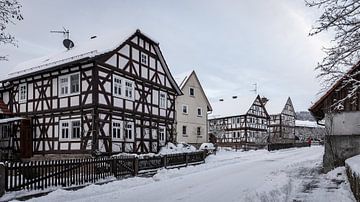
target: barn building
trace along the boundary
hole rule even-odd
[[[325,120],[325,152],[323,162],[324,170],[328,171],[337,166],[343,166],[346,159],[355,155],[360,154],[360,92],[359,88],[360,74],[360,62],[354,66],[340,79],[328,90],[311,106],[309,110],[316,119],[318,121]],[[352,80],[348,81],[349,75],[355,75]],[[354,92],[352,95],[348,92]]]

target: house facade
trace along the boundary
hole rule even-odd
[[[258,94],[256,97],[245,97],[239,98],[235,96],[229,99],[221,99],[217,102],[212,102],[213,110],[212,114],[209,120],[209,133],[211,133],[217,137],[217,142],[224,143],[245,143],[264,144],[267,142],[268,134],[268,126],[270,118],[266,110],[262,100]]]
[[[348,75],[357,75],[352,79],[360,81],[360,62],[352,68],[327,91],[311,106],[309,110],[316,119],[318,121],[325,120],[325,152],[323,162],[323,166],[326,172],[337,166],[343,166],[346,159],[351,157],[360,153],[360,91],[355,82],[347,80]],[[354,94],[350,95],[350,91],[354,91]]]
[[[180,74],[174,76],[176,81],[183,93],[183,95],[176,98],[176,142],[183,142],[187,143],[194,144],[204,143],[209,141],[208,133],[208,129],[207,125],[208,115],[212,110],[211,106],[196,74],[195,71],[191,71]]]
[[[270,114],[269,130],[270,138],[270,143],[294,143],[295,141],[295,118],[296,114],[290,97],[289,97],[280,113],[278,112],[275,114]],[[267,106],[266,104],[266,108],[269,109]]]
[[[0,93],[1,99],[14,117],[28,118],[30,126],[25,126],[14,129],[8,147],[13,154],[20,154],[22,149],[27,148],[23,153],[34,155],[57,154],[110,154],[122,152],[139,153],[158,152],[161,146],[173,139],[175,116],[175,99],[181,92],[170,72],[157,42],[138,30],[129,36],[115,36],[115,38],[108,38],[92,37],[87,44],[80,45],[55,55],[20,64],[15,71],[9,74],[7,78],[1,81],[2,87]]]

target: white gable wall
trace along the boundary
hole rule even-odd
[[[196,143],[201,143],[208,142],[207,115],[207,104],[206,95],[202,91],[200,85],[196,79],[194,75],[191,75],[187,82],[182,89],[184,95],[176,97],[176,112],[177,126],[176,124],[177,137],[176,142]],[[182,111],[182,106],[187,104],[188,108],[188,114],[184,114]],[[195,96],[189,96],[189,89],[190,87],[194,88]],[[196,112],[198,107],[202,108],[202,115],[200,118]],[[186,130],[187,134],[183,136],[182,130],[184,125],[186,126]],[[197,127],[201,127],[201,134],[199,137],[197,134]]]

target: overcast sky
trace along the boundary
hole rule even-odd
[[[99,35],[130,29],[134,31],[138,28],[149,35],[160,43],[160,47],[173,74],[195,69],[210,100],[229,99],[234,95],[241,96],[250,96],[256,82],[258,86],[258,93],[281,105],[285,104],[286,98],[290,96],[297,111],[306,110],[314,100],[319,90],[319,80],[315,78],[314,66],[323,58],[322,47],[328,43],[329,37],[323,36],[309,37],[308,33],[319,14],[319,10],[306,7],[303,0],[260,0],[242,1],[234,0],[202,1],[198,0],[188,1],[153,1],[145,0],[141,1],[131,0],[115,1],[65,0],[28,0],[20,1],[23,6],[22,11],[24,20],[8,27],[8,31],[14,34],[18,41],[18,49],[8,45],[0,47],[0,55],[8,55],[9,61],[5,62],[0,61],[0,74],[8,74],[17,63],[63,50],[62,41],[63,35],[50,34],[50,30],[61,30],[63,26],[70,30],[70,37],[76,44],[88,40],[90,36]]]

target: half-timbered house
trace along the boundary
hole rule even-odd
[[[269,117],[262,100],[258,94],[256,97],[239,97],[235,96],[229,99],[221,99],[218,101],[212,103],[213,111],[209,119],[209,132],[216,136],[218,142],[241,143],[251,143],[262,144],[267,142],[268,134]]]
[[[1,81],[3,87],[0,93],[1,99],[7,106],[13,117],[23,117],[30,120],[30,141],[24,141],[22,130],[14,130],[9,145],[14,153],[19,153],[22,148],[28,148],[27,153],[40,154],[109,154],[121,152],[143,153],[150,152],[158,152],[160,147],[173,138],[175,115],[175,98],[181,91],[172,76],[157,42],[138,30],[134,33],[126,36],[118,35],[111,37],[92,37],[85,45],[76,45],[72,48],[53,55],[44,57],[20,64],[6,78]]]
[[[324,142],[325,146],[325,151],[323,165],[326,171],[328,171],[337,166],[343,166],[346,159],[358,154],[360,154],[360,92],[358,87],[360,79],[360,62],[354,66],[326,92],[311,106],[309,110],[316,119],[316,121],[325,120],[325,129],[326,133]],[[353,75],[353,80],[349,80],[349,75]],[[353,94],[348,93],[353,91]]]
[[[294,143],[295,141],[295,118],[296,114],[290,97],[289,97],[286,102],[282,109],[279,110],[275,107],[271,105],[276,103],[268,102],[265,107],[270,114],[269,131],[270,136],[269,141],[271,143]]]
[[[211,106],[203,89],[197,75],[194,71],[189,71],[174,76],[176,81],[183,93],[183,95],[176,98],[176,141],[194,144],[204,143],[209,141],[208,132],[207,122],[208,118],[208,113],[212,111]]]

